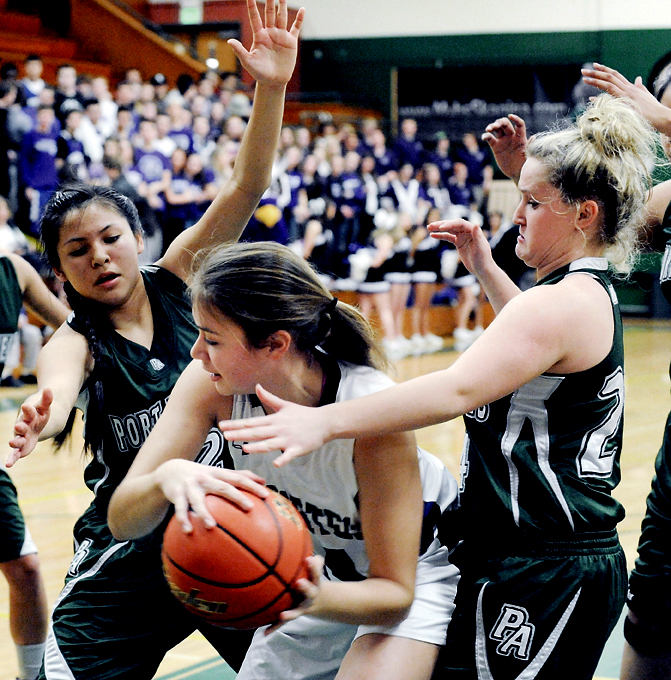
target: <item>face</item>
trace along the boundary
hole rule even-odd
[[[258,367],[264,350],[250,346],[242,328],[224,315],[216,315],[195,304],[193,311],[194,319],[199,329],[199,336],[192,348],[191,355],[194,359],[201,361],[204,370],[209,373],[218,393],[223,396],[254,393],[255,387],[260,378]]]
[[[567,253],[571,251],[576,237],[582,238],[576,227],[576,209],[563,203],[559,190],[548,182],[546,168],[538,159],[530,158],[524,163],[518,185],[522,196],[513,218],[514,223],[520,226],[520,234],[517,241],[516,254],[530,267],[540,270],[540,276],[547,267],[551,272],[558,261],[563,261]]]
[[[32,80],[35,80],[40,78],[43,70],[43,66],[41,60],[30,60],[25,63],[25,73],[28,78]]]
[[[76,82],[76,70],[71,67],[63,67],[58,71],[57,75],[57,79],[58,87],[64,90],[70,90],[75,88]]]
[[[114,307],[121,306],[130,299],[141,276],[138,265],[138,256],[143,250],[142,238],[133,234],[126,219],[108,208],[97,204],[91,204],[83,210],[70,213],[61,228],[57,248],[60,265],[55,270],[56,275],[62,282],[69,281],[75,290],[86,298]]]

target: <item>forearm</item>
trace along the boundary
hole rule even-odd
[[[120,540],[130,540],[139,538],[149,533],[159,526],[165,517],[171,505],[165,496],[160,485],[155,471],[144,475],[125,479],[112,496],[108,509],[108,525],[114,537]]]
[[[501,268],[493,260],[486,266],[474,272],[483,288],[486,295],[496,314],[498,314],[511,299],[521,293],[521,291]]]
[[[278,145],[283,116],[286,86],[266,84],[259,82],[256,86],[252,113],[237,155],[231,180],[239,190],[251,195],[255,204],[270,184],[272,177],[272,168]]]
[[[319,595],[310,614],[316,617],[356,625],[396,625],[406,616],[414,598],[414,588],[409,589],[391,580],[382,578],[369,578],[358,582],[334,582],[323,579]]]

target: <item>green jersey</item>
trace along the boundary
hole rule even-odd
[[[588,370],[571,374],[543,374],[507,396],[468,413],[465,418],[467,436],[461,470],[462,485],[459,512],[462,517],[461,535],[501,543],[511,539],[526,542],[569,539],[575,534],[612,530],[624,515],[624,509],[610,494],[620,479],[619,460],[622,440],[624,403],[623,336],[616,295],[608,276],[606,259],[586,258],[576,261],[541,280],[535,285],[552,285],[571,275],[579,273],[590,275],[604,286],[611,298],[615,328],[611,350],[601,362]]]
[[[8,257],[0,257],[0,297],[2,301],[0,308],[0,374],[4,368],[8,352],[14,336],[18,329],[18,320],[22,305],[22,293],[13,264]]]
[[[95,454],[85,472],[85,483],[96,495],[95,504],[104,513],[112,493],[123,479],[138,452],[163,410],[179,376],[191,360],[190,350],[197,337],[197,329],[194,323],[186,284],[169,271],[156,266],[142,268],[142,275],[151,305],[154,327],[153,341],[149,349],[123,337],[112,328],[96,329],[104,347],[103,353],[111,368],[103,377],[105,415],[102,447]],[[223,436],[213,429],[198,460],[211,465],[218,465],[225,449]],[[71,317],[68,322],[74,330],[80,331],[76,316]]]

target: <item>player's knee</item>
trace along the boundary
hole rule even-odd
[[[39,558],[37,554],[29,554],[18,558],[14,560],[0,564],[0,569],[5,577],[10,587],[15,587],[27,590],[36,587],[41,578]]]

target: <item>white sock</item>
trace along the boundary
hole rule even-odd
[[[35,680],[39,673],[42,663],[45,647],[45,643],[40,643],[31,645],[16,645],[19,668],[19,680]]]

